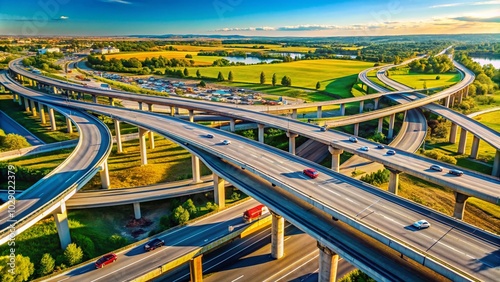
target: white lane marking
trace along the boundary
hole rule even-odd
[[[67,278],[60,280],[57,281],[59,282],[64,281],[70,278],[71,277],[67,277]]]
[[[319,255],[317,250],[315,251],[310,253],[304,256],[299,262],[308,257],[312,254],[316,254],[315,256],[303,263],[297,267],[288,272],[284,275],[277,279],[274,279],[274,281],[278,281],[289,275],[294,272],[298,269],[302,268],[302,267],[318,257]],[[285,267],[280,271],[276,273],[267,279],[262,282],[270,281],[272,278],[273,277],[286,270],[291,267]]]
[[[236,281],[244,277],[244,275],[241,275],[241,276],[231,281],[232,282]]]

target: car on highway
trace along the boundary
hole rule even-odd
[[[352,136],[350,138],[349,136],[349,141],[355,143],[359,142],[358,141],[358,139],[356,137]]]
[[[396,153],[397,152],[391,149],[387,151],[387,154],[390,155],[395,155]]]
[[[383,149],[386,147],[382,144],[378,144],[377,147],[377,149]]]
[[[320,131],[324,132],[327,131],[327,127],[326,126],[322,126],[321,128],[320,126]]]
[[[145,251],[149,251],[153,250],[162,246],[164,246],[164,240],[158,239],[160,238],[155,238],[144,245],[144,247]]]
[[[365,151],[369,151],[369,148],[366,146],[364,146],[360,148],[360,150]]]
[[[452,169],[447,173],[458,176],[462,176],[464,173],[463,171],[456,169]]]
[[[431,165],[430,168],[432,170],[441,172],[443,171],[443,167],[442,167],[438,165]]]
[[[231,144],[231,141],[229,140],[223,140],[222,143],[223,145],[227,145]]]
[[[95,267],[98,268],[103,268],[104,266],[116,261],[117,259],[117,255],[113,253],[109,253],[111,254],[107,254],[100,258],[95,262]]]
[[[430,223],[425,220],[422,219],[422,220],[417,221],[413,223],[413,226],[419,229],[428,228],[430,227]]]
[[[210,138],[211,139],[215,137],[211,134],[206,134],[205,136],[206,138]]]
[[[303,172],[305,175],[313,179],[318,177],[319,175],[319,174],[315,169],[311,168],[306,168],[308,169],[304,169]]]

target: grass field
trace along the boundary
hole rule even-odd
[[[391,79],[406,85],[412,88],[417,89],[424,89],[424,81],[427,88],[441,87],[445,87],[450,86],[459,82],[461,78],[460,74],[456,73],[434,74],[426,74],[411,73],[407,74],[389,74]],[[440,80],[436,80],[436,76],[440,76]]]

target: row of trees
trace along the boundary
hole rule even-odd
[[[108,61],[104,55],[100,56],[88,55],[87,60],[89,66],[95,69],[100,70],[120,72],[136,73],[140,73],[145,68],[149,70],[149,72],[155,71],[156,68],[173,67],[188,67],[194,65],[194,60],[187,60],[183,58],[175,58],[169,59],[162,56],[150,58],[146,58],[146,59],[142,61],[136,58],[125,59],[121,59],[113,58]]]
[[[473,84],[469,85],[469,95],[480,95],[491,94],[499,88],[500,80],[500,69],[495,69],[493,65],[489,64],[482,66],[478,63],[474,61],[470,58],[466,52],[459,52],[455,54],[455,59],[476,74],[475,80]]]
[[[55,52],[51,53],[46,54],[29,57],[27,57],[22,60],[23,65],[27,66],[28,67],[33,67],[41,69],[41,70],[49,72],[55,70],[62,70],[61,66],[53,63],[54,60],[57,59],[64,57],[64,54],[59,52]]]
[[[431,56],[427,58],[417,59],[419,60],[414,60],[408,64],[408,66],[412,72],[421,73],[436,73],[434,74],[445,73],[454,70],[454,66],[453,63],[447,55],[441,55],[439,56]]]
[[[11,133],[6,135],[2,129],[0,129],[0,152],[2,151],[6,151],[17,150],[23,148],[25,148],[31,146],[27,141],[26,138],[20,135]]]

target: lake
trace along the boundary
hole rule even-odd
[[[471,57],[471,59],[483,66],[487,64],[492,64],[496,69],[500,69],[500,59],[496,58],[486,57]]]
[[[277,59],[262,59],[255,57],[245,57],[247,58],[241,57],[234,57],[230,56],[228,57],[224,57],[224,59],[226,59],[233,63],[241,62],[247,64],[256,64],[264,62],[271,63],[272,61],[279,60]]]

